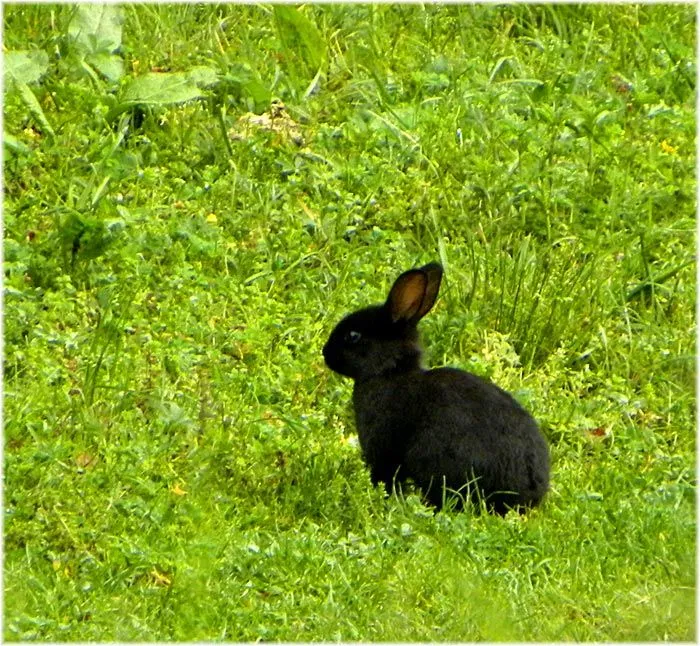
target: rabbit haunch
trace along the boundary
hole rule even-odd
[[[509,508],[524,508],[537,505],[546,493],[549,482],[549,454],[547,445],[534,420],[508,393],[478,376],[453,368],[423,369],[420,362],[422,354],[416,327],[419,320],[429,312],[436,300],[442,276],[442,267],[435,262],[406,272],[395,281],[385,303],[366,308],[347,316],[337,325],[323,349],[323,356],[329,368],[354,380],[353,402],[360,445],[374,484],[382,483],[390,490],[396,484],[410,478],[421,488],[429,502],[440,508],[451,490],[475,501],[483,498],[490,509],[503,514]]]

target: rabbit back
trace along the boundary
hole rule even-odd
[[[356,382],[353,396],[359,440],[374,483],[382,482],[390,488],[394,483],[410,478],[418,485],[432,504],[441,507],[444,495],[443,486],[463,494],[466,486],[472,499],[485,498],[488,506],[501,514],[509,507],[528,507],[538,504],[548,489],[549,471],[549,455],[546,443],[532,417],[507,392],[471,373],[451,368],[440,368],[427,371],[416,370],[405,374]]]

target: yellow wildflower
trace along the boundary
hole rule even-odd
[[[667,140],[663,140],[660,145],[662,151],[668,154],[674,155],[677,154],[677,147],[675,147],[670,144],[669,144]]]

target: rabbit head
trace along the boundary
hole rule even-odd
[[[361,380],[419,369],[422,353],[416,328],[418,321],[430,311],[437,297],[442,276],[442,267],[437,263],[431,263],[420,268],[407,271],[397,278],[384,304],[371,306],[346,316],[334,329],[323,349],[323,356],[328,367],[342,375]]]

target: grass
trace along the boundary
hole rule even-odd
[[[127,5],[94,21],[70,5],[5,5],[6,76],[4,186],[4,638],[9,641],[136,640],[548,641],[693,640],[695,635],[695,14],[692,5],[436,5],[311,5],[303,6]],[[446,266],[445,289],[422,328],[431,365],[455,365],[486,376],[514,393],[537,417],[552,447],[552,489],[543,507],[523,517],[430,512],[415,494],[386,498],[371,486],[355,442],[348,383],[324,368],[319,349],[344,313],[381,299],[399,272],[437,258]],[[272,97],[285,101],[287,117],[268,130],[240,117],[269,110]]]

